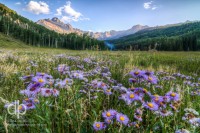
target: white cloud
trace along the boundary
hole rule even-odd
[[[154,1],[152,1],[144,3],[144,8],[147,9],[151,8],[152,2]]]
[[[49,14],[50,12],[49,5],[44,2],[40,1],[38,2],[34,1],[30,1],[26,6],[26,10],[30,12],[38,15],[41,14]]]
[[[157,9],[156,5],[155,7],[152,7],[152,10],[156,10]]]
[[[89,20],[89,18],[85,18],[81,13],[75,10],[71,7],[71,3],[72,2],[68,1],[65,3],[67,4],[57,9],[57,14],[55,15],[61,16],[61,21],[67,22],[74,21],[85,20]]]
[[[15,5],[21,5],[21,2],[16,2]]]
[[[157,6],[153,4],[155,2],[151,1],[149,2],[147,2],[143,4],[144,8],[148,10],[148,9],[155,10],[157,9]]]

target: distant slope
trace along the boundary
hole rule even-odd
[[[187,22],[182,24],[174,25],[167,25],[166,27],[162,26],[160,27],[148,28],[144,30],[142,30],[134,34],[119,38],[119,39],[111,40],[108,42],[114,44],[117,49],[127,49],[131,47],[136,50],[147,50],[151,49],[175,51],[180,51],[184,50],[186,51],[191,50],[193,51],[200,50],[200,22]]]
[[[65,34],[60,34],[54,31],[48,29],[43,26],[39,25],[32,21],[22,16],[21,16],[14,11],[10,9],[4,5],[0,3],[0,31],[1,33],[12,37],[18,39],[27,44],[31,46],[40,47],[62,48],[72,49],[74,50],[91,49],[104,49],[105,47],[104,43],[103,41],[99,41],[86,35],[87,34],[79,35],[75,33]]]
[[[114,39],[128,35],[133,34],[139,31],[144,29],[149,28],[148,26],[136,25],[129,29],[125,30],[118,31],[114,30],[102,32],[95,32],[85,31],[75,28],[72,27],[72,25],[63,23],[63,22],[56,17],[55,17],[51,19],[42,19],[37,21],[36,23],[45,27],[50,30],[52,30],[56,32],[64,34],[75,33],[79,35],[87,34],[89,36],[96,39],[101,40]]]
[[[22,42],[16,39],[13,39],[13,38],[0,33],[0,48],[27,48],[31,47]]]

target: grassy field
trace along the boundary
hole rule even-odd
[[[77,51],[56,49],[34,48],[2,48],[0,51],[0,89],[0,132],[45,132],[54,133],[79,132],[83,133],[90,132],[109,132],[113,133],[118,132],[141,132],[170,133],[187,130],[193,133],[200,133],[200,116],[197,114],[200,113],[200,52],[158,52],[104,51]],[[26,113],[18,118],[17,115],[9,114],[7,108],[8,105],[12,105],[15,100],[19,100],[25,107],[19,105],[18,109],[13,111],[18,114],[26,110]]]
[[[0,49],[3,48],[29,48],[31,47],[27,45],[20,41],[16,39],[14,39],[11,37],[5,35],[1,33],[0,34]]]

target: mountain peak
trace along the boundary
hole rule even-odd
[[[149,26],[145,25],[142,25],[138,24],[136,25],[135,25],[131,28],[133,29],[140,28],[138,29],[143,28],[147,28]]]
[[[53,17],[51,20],[51,21],[59,23],[63,23],[61,20],[56,17]]]

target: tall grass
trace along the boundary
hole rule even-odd
[[[102,68],[107,67],[111,73],[111,79],[113,79],[127,88],[139,87],[146,88],[153,94],[164,95],[171,90],[180,94],[180,105],[176,111],[173,111],[173,115],[165,117],[158,116],[154,112],[147,109],[143,109],[142,121],[135,128],[134,126],[130,127],[124,126],[115,121],[106,128],[99,132],[170,132],[168,133],[174,132],[179,129],[186,129],[192,132],[200,132],[200,127],[195,128],[181,118],[185,115],[184,108],[192,108],[200,113],[200,108],[199,104],[200,100],[200,95],[190,95],[194,88],[199,88],[199,86],[195,87],[185,84],[185,81],[190,81],[193,83],[199,83],[198,79],[200,76],[200,52],[145,52],[117,51],[113,52],[107,51],[76,51],[49,49],[43,49],[31,48],[29,49],[2,49],[0,52],[0,95],[0,132],[57,132],[61,133],[70,132],[79,132],[83,133],[90,132],[95,132],[92,125],[96,121],[103,121],[102,112],[109,109],[114,109],[127,115],[131,121],[136,121],[134,118],[134,111],[142,105],[135,103],[128,105],[122,100],[117,99],[122,94],[111,87],[116,85],[116,83],[110,83],[99,74],[86,78],[88,78],[88,83],[95,79],[101,80],[108,84],[113,94],[111,95],[106,95],[102,92],[94,93],[89,91],[85,94],[79,92],[87,82],[73,78],[73,85],[72,85],[66,89],[61,89],[54,87],[60,91],[59,97],[48,97],[38,96],[39,102],[34,110],[28,110],[25,115],[17,119],[16,115],[10,115],[4,105],[9,101],[19,100],[21,101],[27,97],[19,94],[20,90],[26,89],[27,85],[19,78],[25,75],[34,74],[37,72],[43,72],[52,75],[54,79],[61,79],[63,80],[68,76],[60,74],[55,68],[57,68],[59,64],[66,64],[66,66],[70,66],[72,70],[81,70],[77,65],[83,65],[84,67],[83,71],[88,72],[94,69],[97,65]],[[137,69],[153,71],[156,73],[162,71],[167,72],[167,75],[156,75],[160,80],[158,84],[163,87],[161,89],[156,88],[156,85],[150,85],[138,83],[133,84],[128,81],[130,77],[129,72],[134,69]],[[177,77],[176,80],[161,80],[165,76],[171,76],[175,73],[179,73],[193,77],[194,79],[188,80]],[[92,58],[98,64],[89,64],[82,61],[86,58]],[[68,59],[69,56],[81,58],[77,61]],[[36,66],[32,65],[30,61],[38,65]],[[57,54],[64,54],[58,58]],[[94,100],[93,96],[99,96]],[[92,87],[87,89],[92,89]]]

